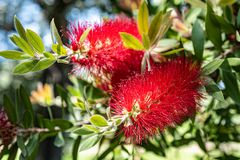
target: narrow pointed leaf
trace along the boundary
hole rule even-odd
[[[199,20],[196,20],[193,26],[192,33],[192,39],[195,55],[196,56],[198,60],[202,60],[203,53],[204,49],[204,40],[205,42],[204,32],[199,22],[197,21]]]
[[[150,40],[151,44],[153,44],[153,43],[157,37],[159,31],[163,18],[163,14],[164,13],[160,12],[158,13],[154,16],[152,21],[151,21],[148,33]]]
[[[3,103],[4,109],[7,114],[10,121],[12,122],[16,122],[17,120],[17,115],[16,110],[13,103],[8,96],[4,95],[3,98]]]
[[[55,60],[56,59],[52,53],[48,52],[43,52],[43,55],[47,58]]]
[[[222,50],[222,43],[221,30],[219,26],[219,24],[211,7],[209,3],[207,6],[207,13],[205,21],[205,26],[207,35],[209,40],[213,43],[216,48],[216,49],[221,50]]]
[[[138,16],[138,23],[137,21],[138,29],[140,34],[143,35],[143,33],[147,34],[148,32],[148,18],[149,16],[148,9],[147,5],[145,1],[143,1],[139,9]]]
[[[123,42],[123,45],[127,48],[137,50],[143,50],[144,48],[142,44],[137,38],[130,34],[124,32],[120,32],[120,35]]]
[[[24,28],[19,20],[15,15],[14,17],[14,24],[15,28],[20,36],[22,38],[27,41],[26,32]]]
[[[29,29],[26,30],[26,35],[29,43],[31,44],[34,49],[40,53],[43,53],[45,49],[43,42],[41,38],[38,34],[33,31]]]
[[[220,59],[216,59],[212,61],[203,67],[203,73],[206,75],[208,75],[212,73],[216,70],[219,69],[219,68],[223,62],[225,60]]]
[[[101,137],[101,136],[97,134],[92,134],[94,135],[89,136],[81,141],[80,145],[79,150],[80,151],[86,150],[94,146],[100,141]]]
[[[56,61],[57,60],[47,58],[43,58],[45,59],[42,59],[39,61],[38,62],[31,71],[35,72],[36,71],[40,71],[48,68],[53,65]]]
[[[146,50],[150,48],[150,40],[148,36],[148,34],[143,33],[142,38],[143,43],[144,47]]]
[[[22,38],[18,36],[14,35],[11,37],[10,38],[15,45],[19,47],[22,51],[30,55],[30,56],[34,56],[34,53],[31,47],[31,46]]]
[[[50,24],[51,32],[53,43],[55,43],[54,38],[59,45],[63,45],[62,41],[56,26],[54,20],[55,19],[52,19]]]
[[[25,53],[23,52],[12,50],[7,50],[3,51],[0,51],[0,56],[1,56],[8,59],[19,60],[27,59],[27,57],[24,57]]]
[[[14,68],[13,73],[16,74],[24,74],[31,71],[35,66],[36,65],[38,61],[34,60],[30,60],[19,64]]]
[[[91,28],[87,28],[82,34],[80,38],[80,41],[78,42],[83,43],[84,42],[88,35],[91,30]]]

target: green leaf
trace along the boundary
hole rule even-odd
[[[33,126],[33,116],[31,112],[30,114],[30,110],[29,112],[28,110],[24,112],[22,121],[23,125],[25,128],[29,128]]]
[[[150,47],[150,40],[148,36],[148,34],[143,33],[142,38],[143,44],[145,49],[148,50]]]
[[[158,33],[160,29],[161,24],[163,19],[163,14],[164,13],[160,12],[158,13],[154,16],[152,21],[151,21],[148,33],[151,44],[153,44],[155,41],[157,37]]]
[[[154,17],[150,25],[149,30],[149,35],[148,33],[150,40],[151,44],[153,45],[159,41],[164,35],[168,30],[171,25],[171,21],[172,23],[170,16],[171,12],[170,11],[168,12],[163,15],[163,14],[164,13],[160,12],[154,16]]]
[[[68,129],[72,127],[74,125],[72,123],[67,120],[61,119],[53,119],[55,120],[51,120],[50,123],[51,123],[55,126],[58,126],[62,131],[63,129],[63,131]]]
[[[240,58],[227,58],[227,60],[230,66],[239,66],[240,64]]]
[[[45,59],[42,59],[39,61],[38,62],[31,71],[34,72],[43,70],[48,68],[53,65],[56,61],[57,60],[47,58],[43,58]]]
[[[6,50],[4,51],[0,51],[0,56],[4,57],[4,58],[16,60],[21,60],[26,59],[26,57],[22,56],[26,54],[23,52],[12,50]]]
[[[179,42],[177,40],[173,39],[161,39],[154,48],[153,51],[157,53],[159,53],[167,51],[171,49],[172,48],[174,48],[178,46],[179,44]]]
[[[52,46],[52,50],[59,55],[66,55],[67,52],[65,48],[62,46],[58,44],[53,44]]]
[[[56,59],[52,53],[48,52],[43,52],[43,55],[47,58],[55,60]]]
[[[216,59],[212,61],[203,67],[203,71],[202,72],[206,75],[208,75],[212,73],[220,67],[224,60],[220,59]]]
[[[26,147],[24,143],[25,143],[23,137],[18,136],[17,139],[17,144],[20,150],[21,150],[21,154],[25,157],[26,157],[28,153],[27,154],[27,150]]]
[[[234,3],[235,3],[236,0],[220,0],[219,5],[223,6],[232,5]]]
[[[80,144],[79,151],[87,150],[88,149],[92,147],[98,143],[100,141],[101,137],[101,136],[97,134],[92,134],[94,135],[89,136],[82,140]]]
[[[220,26],[211,7],[209,3],[207,6],[207,13],[205,21],[205,26],[207,35],[209,40],[213,43],[216,48],[216,49],[221,50],[222,50],[222,43],[221,30],[219,26]]]
[[[35,159],[36,154],[35,156],[37,150],[39,146],[39,134],[35,134],[30,137],[26,146],[27,152],[28,150],[29,159],[31,160]]]
[[[18,74],[18,75],[27,73],[28,72],[29,72],[34,68],[38,61],[34,60],[30,60],[26,61],[22,63],[21,63],[16,66],[15,67],[13,71],[14,74]]]
[[[24,108],[28,111],[29,111],[33,118],[33,108],[31,102],[29,98],[29,96],[27,92],[23,86],[21,85],[19,90],[22,102],[23,102]]]
[[[93,131],[97,133],[100,131],[99,129],[92,125],[83,125],[83,127],[87,128],[89,130]]]
[[[30,56],[34,56],[34,53],[30,45],[22,38],[16,35],[12,35],[14,36],[10,37],[11,41],[17,46],[24,52],[30,55]]]
[[[6,149],[12,154],[9,154],[9,156],[7,160],[16,160],[17,158],[16,159],[18,151],[18,147],[16,143],[14,145],[13,143],[13,147],[12,145],[10,149]],[[1,155],[0,158],[2,159]]]
[[[207,150],[205,144],[203,140],[199,129],[196,131],[196,140],[200,148],[205,152],[207,152]]]
[[[21,105],[24,105],[25,110],[29,111],[32,116],[33,114],[33,110],[32,105],[30,101],[29,96],[24,87],[21,85],[19,91],[19,95],[22,97],[20,97],[22,102],[24,103]]]
[[[54,19],[52,19],[50,25],[51,32],[52,38],[53,43],[55,43],[55,40],[53,39],[56,39],[56,42],[60,45],[62,46],[63,44],[60,36],[55,24]]]
[[[14,105],[8,96],[4,95],[3,98],[3,102],[4,110],[7,114],[10,121],[14,123],[18,122],[17,121],[17,115],[16,110]]]
[[[195,54],[198,60],[202,60],[203,53],[204,49],[204,40],[205,42],[204,32],[199,22],[197,21],[199,20],[196,20],[193,26],[192,33],[192,40]]]
[[[107,121],[103,116],[95,114],[96,115],[91,116],[90,121],[92,124],[98,127],[103,127],[108,126],[108,122]]]
[[[78,152],[81,140],[81,136],[78,136],[74,143],[72,151],[72,156],[73,160],[78,160]]]
[[[239,8],[237,15],[237,27],[240,27],[240,10]]]
[[[27,41],[26,32],[24,28],[21,23],[16,16],[15,14],[14,19],[14,24],[15,28],[20,36],[22,38]]]
[[[148,9],[147,5],[145,1],[143,1],[139,9],[138,16],[138,21],[137,23],[139,32],[142,36],[145,32],[146,35],[148,32],[148,18],[149,16]]]
[[[58,147],[60,147],[64,146],[65,142],[65,141],[61,132],[59,132],[54,141],[54,145]]]
[[[216,15],[215,16],[220,26],[224,33],[225,32],[227,34],[234,34],[235,33],[235,29],[233,25],[227,21],[224,17]]]
[[[83,127],[77,129],[72,132],[79,135],[86,135],[94,133],[94,131],[87,128],[88,127],[83,126]]]
[[[221,76],[225,86],[225,90],[230,97],[238,104],[240,104],[240,91],[238,87],[238,84],[236,75],[233,73],[231,68],[228,62],[229,61],[224,61],[223,65],[221,67],[221,71],[220,69]]]
[[[42,53],[46,50],[45,49],[43,42],[41,38],[38,34],[33,31],[29,29],[27,29],[26,32],[26,34],[28,41],[37,52]]]
[[[88,35],[91,30],[91,28],[87,28],[82,34],[80,38],[80,39],[79,43],[82,44],[84,42]]]
[[[190,4],[194,7],[201,8],[205,9],[206,8],[206,4],[200,0],[186,0],[184,1]]]
[[[207,86],[205,87],[208,94],[215,98],[216,99],[223,102],[224,101],[224,97],[222,92],[218,87],[216,83],[211,79],[209,80],[211,81],[209,81]]]
[[[125,32],[120,32],[120,35],[123,42],[123,45],[127,48],[137,50],[143,50],[144,48],[142,44],[137,38],[132,35]]]

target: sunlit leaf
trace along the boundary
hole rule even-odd
[[[66,55],[67,52],[65,48],[62,46],[58,44],[53,44],[52,46],[52,50],[59,55]]]
[[[24,74],[31,71],[35,66],[36,65],[38,61],[36,60],[29,60],[25,62],[23,62],[21,63],[16,66],[15,67],[13,71],[14,74]]]
[[[144,48],[142,44],[137,38],[132,35],[125,32],[120,32],[120,35],[123,42],[123,45],[127,48],[137,50],[143,50]]]
[[[89,136],[82,140],[80,144],[79,151],[87,150],[88,149],[94,146],[100,141],[101,137],[101,136],[97,134],[92,134],[94,135]]]
[[[108,122],[107,121],[103,116],[95,114],[96,115],[91,116],[90,121],[92,124],[98,127],[103,127],[108,126]]]
[[[223,62],[225,60],[220,59],[216,59],[212,61],[203,67],[203,71],[202,72],[206,75],[208,75],[212,73],[216,70],[219,69],[219,68]]]
[[[26,32],[26,34],[28,41],[37,52],[38,50],[38,53],[43,53],[45,49],[43,42],[41,38],[38,34],[33,31],[29,29],[27,29]]]
[[[237,1],[235,0],[220,0],[219,3],[219,5],[223,6],[230,5],[231,5]]]
[[[54,19],[52,19],[50,24],[52,39],[53,43],[55,43],[55,39],[57,43],[62,46],[63,44],[60,36],[54,21]]]
[[[84,42],[88,35],[91,30],[91,28],[87,28],[82,34],[80,38],[79,43],[82,44]]]
[[[56,61],[57,60],[46,58],[39,60],[35,66],[33,67],[31,71],[35,72],[36,71],[40,71],[48,68],[53,65]]]
[[[137,21],[139,33],[142,35],[145,33],[146,35],[148,32],[148,15],[149,17],[148,9],[147,5],[145,1],[143,1],[139,9],[138,14],[138,23]]]
[[[27,55],[23,52],[12,50],[3,50],[5,51],[0,51],[0,56],[1,56],[8,59],[19,60],[27,59],[28,58],[23,56],[25,55]]]
[[[79,135],[86,135],[94,133],[94,131],[89,129],[88,128],[83,126],[83,127],[77,129],[72,132]]]
[[[24,28],[19,20],[16,16],[15,14],[14,19],[14,24],[15,28],[20,36],[22,38],[27,41],[26,32]]]
[[[22,38],[18,36],[14,35],[11,37],[10,38],[15,45],[19,47],[22,51],[32,56],[34,56],[34,53],[30,45]]]
[[[143,43],[144,47],[146,50],[150,48],[150,40],[148,36],[148,34],[143,33],[142,38]]]
[[[190,4],[194,7],[201,8],[205,9],[206,8],[206,4],[200,0],[185,0],[186,2]]]

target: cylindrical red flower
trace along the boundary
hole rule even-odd
[[[70,41],[70,45],[73,51],[80,53],[73,56],[72,59],[75,65],[74,66],[73,72],[78,75],[82,78],[86,77],[93,80],[91,81],[98,87],[106,91],[110,91],[114,85],[120,82],[120,80],[125,79],[133,72],[140,72],[141,64],[141,60],[143,56],[143,51],[137,51],[125,48],[123,45],[119,32],[126,32],[131,34],[135,36],[140,39],[140,35],[138,31],[136,22],[132,19],[124,16],[120,16],[113,19],[109,19],[105,20],[100,24],[95,24],[91,25],[87,23],[75,25],[72,25],[67,33],[68,37]],[[85,41],[80,45],[80,38],[84,31],[90,27],[91,29]]]
[[[17,132],[16,126],[9,121],[7,115],[4,111],[5,110],[0,109],[0,139],[2,140],[2,144],[6,146],[10,144],[11,144],[11,143],[16,136]]]
[[[180,123],[185,119],[194,115],[197,109],[198,100],[202,97],[199,89],[202,85],[202,81],[200,75],[200,65],[194,63],[190,60],[182,57],[180,58],[173,59],[153,67],[151,71],[143,74],[137,74],[119,84],[119,88],[112,93],[112,97],[110,104],[112,111],[115,115],[120,115],[124,117],[125,121],[123,125],[123,131],[126,137],[132,141],[137,143],[141,143],[145,139],[154,135],[168,127]]]

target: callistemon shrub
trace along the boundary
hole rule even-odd
[[[202,85],[202,80],[201,76],[200,65],[186,58],[181,57],[181,58],[172,59],[166,62],[154,66],[150,72],[146,72],[143,74],[137,74],[122,82],[117,90],[112,93],[112,98],[110,102],[111,109],[115,115],[123,116],[125,122],[123,125],[123,131],[126,137],[133,142],[140,143],[145,139],[154,135],[164,130],[166,127],[173,126],[180,123],[187,118],[193,116],[196,112],[198,107],[198,103],[202,96],[199,90]]]
[[[98,87],[106,91],[111,91],[113,86],[120,82],[122,79],[126,79],[130,73],[136,72],[140,72],[141,64],[141,60],[143,56],[143,51],[137,51],[125,48],[121,39],[119,32],[126,32],[131,34],[135,36],[140,39],[141,36],[139,35],[136,22],[132,19],[128,18],[124,16],[120,16],[113,19],[104,19],[101,24],[94,24],[84,23],[76,25],[71,25],[67,33],[70,43],[70,47],[76,54],[71,58],[74,63],[74,67],[73,72],[81,78],[90,80]],[[85,30],[89,28],[91,29],[85,40],[81,44],[80,39]]]
[[[16,126],[11,123],[8,118],[7,115],[4,110],[0,109],[0,140],[2,141],[1,143],[6,146],[10,144],[11,144],[11,143],[14,139],[16,137],[17,131]]]

